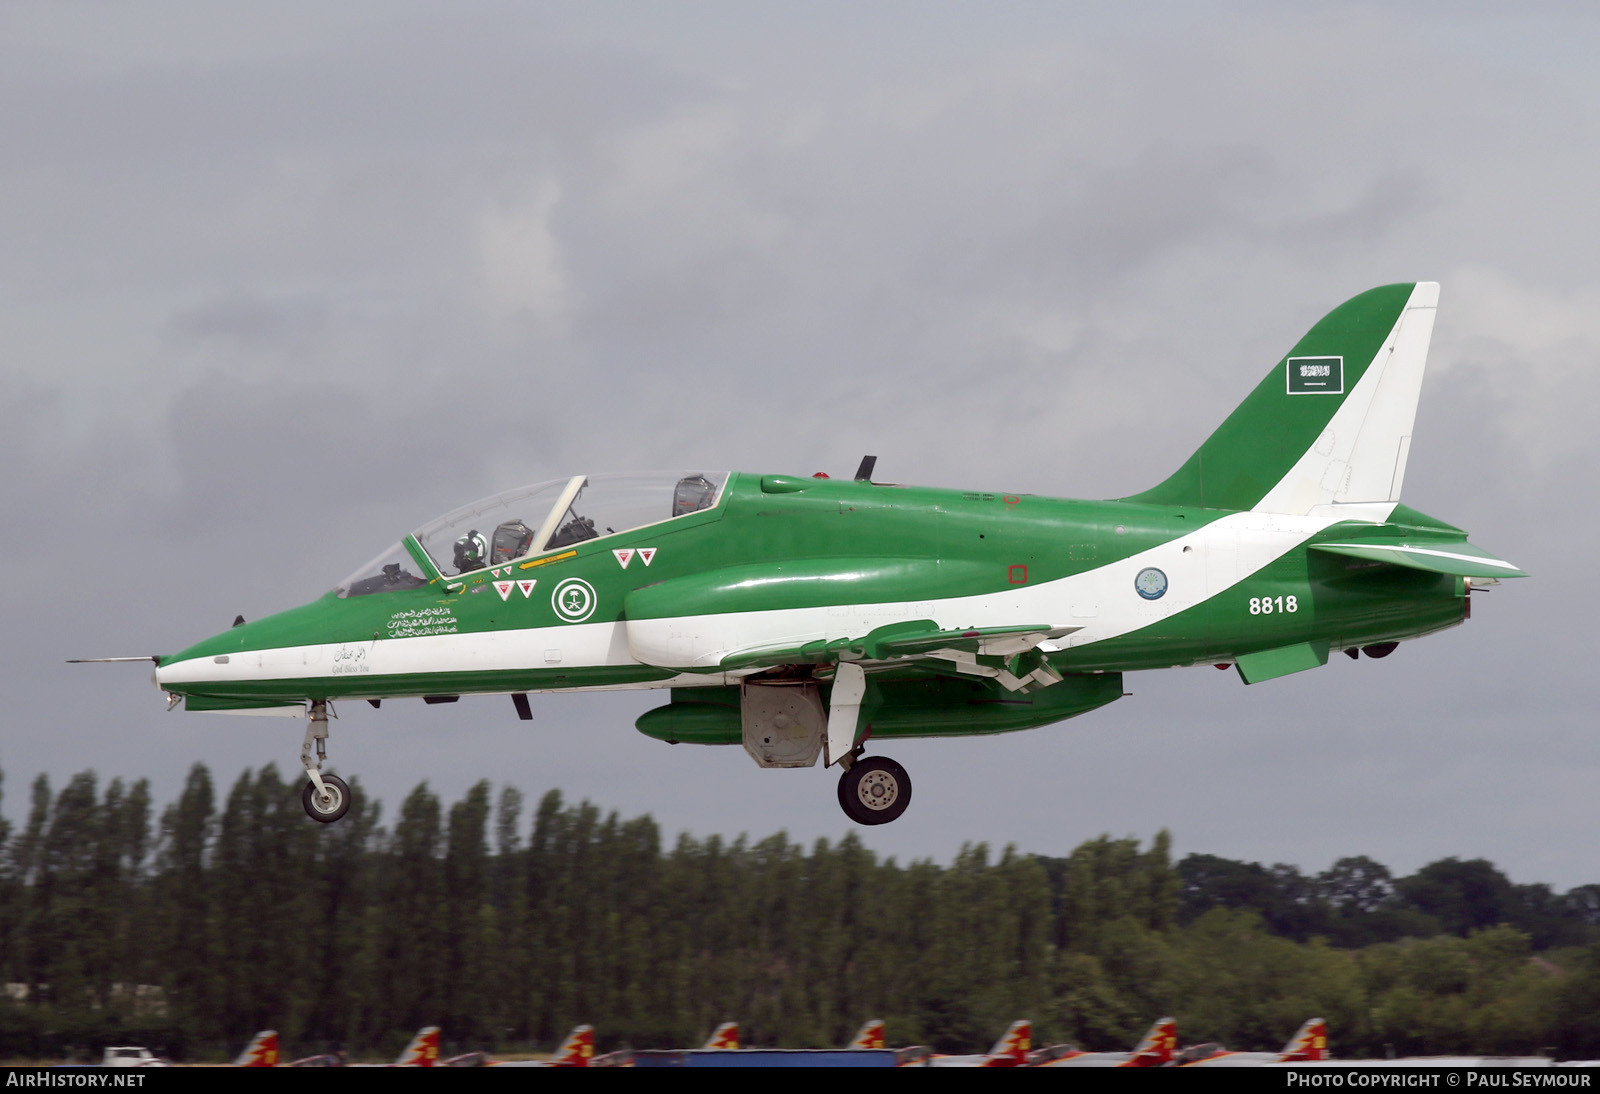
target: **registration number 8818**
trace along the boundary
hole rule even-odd
[[[1261,615],[1277,613],[1293,613],[1298,611],[1298,604],[1296,595],[1280,596],[1274,597],[1252,597],[1249,601],[1249,615]]]

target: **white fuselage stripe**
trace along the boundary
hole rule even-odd
[[[1108,640],[1160,622],[1228,590],[1341,518],[1237,513],[1123,559],[1057,580],[966,597],[700,615],[648,620],[581,623],[534,628],[308,645],[231,654],[224,663],[211,656],[159,666],[158,683],[200,685],[252,680],[391,676],[634,667],[713,669],[727,656],[745,650],[860,637],[885,623],[929,618],[945,629],[1014,625],[1019,621],[1075,629],[1069,637],[1042,644],[1049,652]],[[742,674],[701,673],[630,685],[635,688],[724,685]],[[1153,566],[1167,575],[1167,589],[1158,600],[1144,600],[1135,589],[1135,576]]]

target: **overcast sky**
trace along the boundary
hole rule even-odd
[[[1443,290],[1404,497],[1535,575],[1476,599],[1471,623],[1405,646],[1386,661],[1346,661],[1254,687],[1206,667],[1128,675],[1129,698],[1067,724],[993,738],[897,742],[916,794],[903,820],[862,835],[880,854],[948,860],[965,840],[1060,856],[1085,838],[1174,832],[1177,849],[1323,870],[1338,856],[1366,854],[1403,873],[1443,856],[1487,857],[1520,882],[1600,882],[1600,746],[1593,709],[1595,488],[1600,212],[1600,19],[1588,5],[1281,3],[142,3],[11,2],[0,7],[0,414],[5,813],[20,816],[35,774],[149,777],[163,806],[198,759],[222,785],[269,761],[294,778],[301,731],[295,722],[167,712],[144,667],[64,665],[66,657],[173,652],[230,624],[311,600],[413,527],[475,496],[579,472],[686,467],[847,475],[871,452],[884,480],[1082,497],[1125,496],[1172,471],[1316,319],[1353,294],[1388,281],[1439,280]],[[632,720],[666,696],[535,696],[530,724],[502,697],[342,706],[329,746],[334,765],[395,808],[424,779],[449,802],[484,776],[535,797],[551,787],[675,832],[841,837],[833,771],[759,771],[739,748],[671,747],[637,734]]]

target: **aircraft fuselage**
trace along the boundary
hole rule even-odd
[[[1349,538],[1351,523],[1320,516],[1291,516],[879,485],[841,480],[735,474],[713,509],[407,589],[361,596],[329,594],[303,606],[230,629],[160,662],[159,683],[197,709],[221,709],[230,704],[616,688],[732,686],[752,670],[740,657],[863,635],[886,625],[928,619],[948,631],[1025,622],[1070,630],[1042,652],[1064,676],[1236,661],[1241,655],[1311,643],[1338,650],[1416,637],[1462,621],[1466,592],[1464,579],[1310,552],[1310,542]],[[1165,579],[1161,589],[1137,587],[1139,575],[1153,568]],[[920,665],[906,665],[905,677],[925,676]],[[888,660],[879,680],[896,678]]]

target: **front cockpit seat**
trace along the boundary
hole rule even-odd
[[[699,511],[710,507],[715,497],[716,487],[707,477],[698,474],[685,477],[679,480],[674,491],[671,516],[676,517]]]
[[[501,523],[496,529],[491,544],[491,565],[497,566],[521,557],[530,552],[534,532],[518,518]]]

